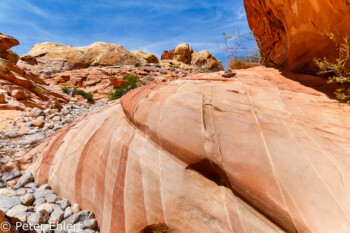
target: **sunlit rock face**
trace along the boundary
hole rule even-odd
[[[332,33],[341,37],[350,37],[350,2],[347,0],[335,0],[331,1],[325,0],[305,0],[301,1],[293,0],[289,1],[277,0],[263,0],[259,1],[253,0],[244,0],[249,25],[256,37],[263,56],[267,64],[274,66],[285,66],[296,72],[313,72],[315,69],[313,59],[326,57],[333,60],[338,54],[333,42],[329,39],[328,35]]]
[[[85,68],[91,66],[102,66],[125,65],[133,65],[136,63],[141,62],[121,45],[114,44],[102,42],[95,42],[89,46],[83,47],[74,47],[66,45],[57,44],[57,43],[46,42],[44,43],[38,43],[34,45],[31,51],[27,55],[34,57],[38,59],[43,63],[45,61],[50,62],[55,61],[59,61],[68,63],[73,64],[67,67],[72,68]],[[21,65],[26,63],[25,61],[21,61]]]
[[[141,232],[146,229],[157,229],[161,232],[199,232],[203,233],[222,232],[292,232],[345,233],[350,231],[350,182],[348,178],[350,169],[350,129],[350,108],[330,99],[322,92],[331,92],[324,80],[312,76],[287,74],[290,79],[285,78],[275,69],[258,67],[250,70],[237,71],[237,78],[223,79],[218,73],[193,75],[184,80],[179,80],[167,83],[147,86],[133,90],[118,102],[113,102],[97,111],[81,118],[28,153],[20,162],[36,161],[29,168],[38,183],[49,183],[62,198],[66,198],[95,213],[103,233]]]

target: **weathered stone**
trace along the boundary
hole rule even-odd
[[[33,117],[37,117],[45,113],[40,109],[41,108],[36,107],[32,109],[28,116]]]
[[[5,182],[6,180],[6,182],[19,177],[21,176],[21,173],[18,171],[13,171],[15,172],[5,173],[3,174],[2,178]]]
[[[21,188],[17,190],[16,193],[17,196],[22,196],[26,194],[27,192],[27,190],[25,188]]]
[[[17,195],[16,194],[16,192],[12,189],[8,187],[4,188],[1,188],[0,191],[0,195],[11,196]]]
[[[84,221],[83,222],[83,229],[90,229],[94,230],[97,229],[98,226],[97,221],[96,219],[89,219]]]
[[[70,206],[66,208],[64,212],[64,219],[66,219],[73,215],[73,213],[71,207]]]
[[[170,51],[165,50],[162,54],[161,56],[161,60],[173,60],[174,54],[174,50],[170,50]]]
[[[72,211],[74,214],[79,212],[80,210],[79,205],[76,203],[75,202],[72,206]]]
[[[44,184],[42,185],[37,189],[38,191],[43,190],[51,190],[51,186],[48,184]]]
[[[61,117],[60,116],[56,116],[52,118],[52,121],[55,122],[61,121]]]
[[[24,196],[20,197],[20,199],[23,205],[27,206],[32,204],[33,203],[35,199],[33,194],[29,193],[25,194]]]
[[[41,206],[36,207],[36,212],[38,212],[42,210],[44,210],[50,214],[53,212],[53,208],[51,204],[49,203],[45,203],[43,204],[39,205]]]
[[[26,183],[25,188],[37,188],[38,186],[36,183],[32,182],[27,184]]]
[[[14,90],[11,92],[11,96],[14,98],[15,98],[19,100],[23,100],[28,98],[28,97],[23,91],[19,90]]]
[[[39,198],[35,198],[33,205],[35,206],[39,206],[45,203],[46,201],[47,200],[43,197]]]
[[[57,226],[57,224],[61,222],[63,219],[64,215],[64,211],[61,209],[56,209],[56,210],[52,212],[50,216],[49,223],[53,225],[53,226]]]
[[[84,210],[85,211],[81,211],[72,215],[66,219],[62,221],[62,223],[67,224],[74,224],[79,222],[83,222],[90,219],[91,218],[91,214],[90,211]]]
[[[29,172],[25,172],[18,181],[14,187],[14,189],[18,189],[23,187],[27,184],[33,181],[34,179],[31,173]]]
[[[45,121],[41,119],[35,119],[37,120],[33,121],[32,125],[35,127],[39,127],[40,128],[44,127],[45,123]]]
[[[14,217],[14,218],[19,220],[19,221],[23,223],[23,222],[27,222],[28,216],[31,214],[28,212],[23,212],[21,213],[20,213],[15,216]]]
[[[56,194],[49,194],[45,196],[46,201],[49,203],[55,203],[56,202],[58,198]]]
[[[12,218],[19,214],[27,211],[27,207],[21,204],[19,204],[15,206],[10,209],[6,212],[6,216],[10,218]]]
[[[53,43],[46,42],[44,43],[39,43],[33,46],[32,50],[27,54],[36,57],[40,57],[41,61],[48,61],[52,60],[69,62],[75,65],[71,68],[79,68],[91,66],[101,66],[124,65],[133,65],[140,61],[136,58],[128,51],[122,46],[103,42],[96,42],[89,46],[85,47],[75,47]]]
[[[236,76],[238,74],[234,72],[233,73],[230,69],[230,71],[226,71],[222,76],[222,77],[227,78],[231,78]]]
[[[193,49],[187,44],[181,44],[177,46],[174,51],[174,55],[173,60],[181,62],[187,64],[191,64],[191,58],[192,60],[191,54],[193,53]]]
[[[63,200],[57,201],[58,205],[59,203],[61,207],[64,211],[68,206],[71,206],[71,204],[69,200],[65,199]]]
[[[29,216],[28,221],[28,223],[32,225],[43,224],[47,223],[49,219],[50,215],[46,210],[42,209],[43,210],[37,211]]]
[[[204,51],[197,52],[193,52],[191,55],[191,64],[195,66],[198,66],[204,69],[206,69],[212,71],[219,71],[224,70],[224,68],[221,62],[222,61],[217,60],[214,55],[207,51],[203,50]]]
[[[20,199],[16,196],[13,196],[9,197],[0,199],[0,210],[4,212],[6,212],[11,208],[21,203]]]
[[[39,189],[37,189],[34,194],[34,195],[36,199],[43,198],[49,194],[53,194],[53,191],[51,190],[40,190],[40,186]]]

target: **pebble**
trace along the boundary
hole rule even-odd
[[[98,109],[108,103],[108,101],[96,101],[95,105],[88,105],[85,107],[81,106],[83,102],[72,102],[66,105],[64,105],[61,111],[54,109],[48,109],[42,110],[38,108],[34,108],[27,114],[21,114],[17,120],[20,122],[25,122],[24,125],[26,127],[27,131],[20,130],[20,126],[12,124],[9,127],[13,128],[9,132],[4,130],[0,132],[1,143],[0,144],[0,154],[4,153],[9,156],[13,155],[20,152],[24,152],[35,146],[41,141],[63,127],[72,122],[77,118],[87,113]],[[0,161],[6,159],[0,157]],[[0,183],[0,187],[5,185]]]
[[[29,172],[25,172],[27,173],[24,173],[14,187],[14,189],[18,189],[25,186],[27,184],[33,181],[34,180],[32,174]]]
[[[50,215],[53,211],[53,206],[52,208],[51,204],[47,203],[45,203],[41,205],[36,208],[36,212],[43,210],[47,211]]]
[[[39,187],[34,181],[33,176],[28,172],[23,173],[19,172],[15,172],[9,173],[0,174],[0,180],[6,179],[8,184],[4,181],[6,187],[0,189],[0,210],[5,212],[7,218],[11,218],[11,223],[14,224],[18,221],[26,222],[30,224],[40,224],[41,230],[36,231],[39,233],[45,232],[49,233],[58,232],[66,233],[66,231],[51,230],[50,225],[55,228],[59,223],[72,224],[78,224],[83,228],[77,232],[88,233],[98,233],[98,224],[94,214],[87,210],[80,211],[79,204],[73,204],[72,207],[70,201],[66,199],[61,200],[53,191],[49,185],[45,184]]]
[[[20,199],[23,205],[27,206],[32,204],[34,202],[34,198],[35,199],[33,194],[29,193],[25,194],[24,196],[20,197]]]
[[[9,210],[6,212],[6,216],[12,218],[19,214],[23,212],[26,212],[27,211],[27,207],[21,204],[19,204],[13,207]]]

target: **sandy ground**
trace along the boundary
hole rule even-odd
[[[7,126],[12,123],[13,123],[16,125],[21,125],[20,130],[25,130],[25,127],[23,122],[21,122],[17,121],[18,117],[18,115],[25,113],[21,111],[11,110],[1,110],[0,113],[0,130],[12,131],[11,127]]]

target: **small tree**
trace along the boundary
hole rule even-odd
[[[338,52],[338,58],[333,62],[329,61],[325,58],[321,59],[313,59],[319,70],[318,74],[323,75],[327,75],[330,83],[334,83],[339,85],[339,87],[335,93],[337,99],[342,102],[350,104],[350,69],[349,71],[350,63],[350,38],[346,37],[335,36],[334,34],[329,34],[328,36],[335,44],[337,48]]]
[[[228,59],[228,67],[235,69],[243,69],[253,67],[262,64],[262,60],[258,46],[255,44],[257,43],[255,38],[253,32],[242,34],[238,31],[234,32],[230,35],[223,33],[224,45],[224,51],[226,52]]]

